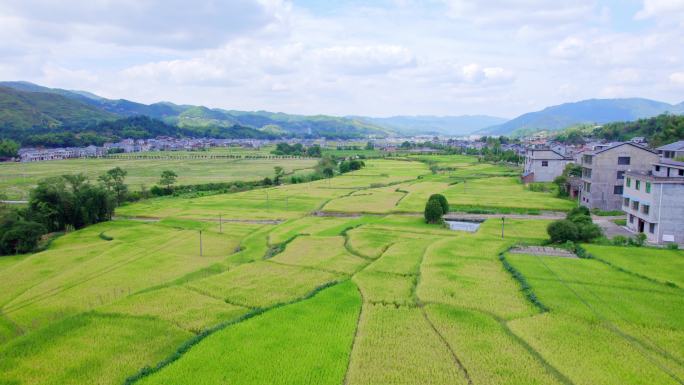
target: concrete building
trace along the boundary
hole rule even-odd
[[[663,158],[669,159],[673,159],[677,158],[684,157],[684,139],[683,141],[679,141],[662,146],[657,149],[658,154]]]
[[[580,203],[590,209],[611,210],[621,210],[624,181],[624,175],[627,170],[638,171],[649,171],[651,166],[659,160],[657,153],[651,150],[630,142],[614,144],[591,152],[585,152],[582,157],[582,183],[580,195]]]
[[[538,182],[551,182],[557,177],[561,175],[564,169],[567,164],[573,162],[573,159],[551,149],[528,149],[525,155],[524,171],[522,177],[523,183]]]
[[[648,241],[654,243],[667,243],[672,242],[684,244],[684,162],[678,162],[667,159],[663,159],[653,165],[649,171],[630,171],[625,172],[624,190],[622,208],[628,215],[627,226],[632,231],[646,234]]]

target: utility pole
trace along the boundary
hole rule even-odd
[[[201,257],[203,253],[202,252],[202,230],[199,230],[199,247],[200,257]]]
[[[505,218],[503,215],[501,219],[502,220],[501,237],[504,238],[504,232],[505,222]]]
[[[220,213],[219,216],[219,232],[222,233],[222,218]]]

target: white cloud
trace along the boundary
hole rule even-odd
[[[684,1],[680,0],[644,0],[642,9],[635,14],[635,19],[640,20],[645,19],[665,16],[669,17],[684,14]]]
[[[416,58],[410,50],[404,47],[393,45],[368,45],[364,46],[334,46],[321,49],[313,52],[312,58],[318,61],[320,65],[328,68],[332,68],[342,73],[361,75],[385,73],[392,70],[397,69],[411,67],[416,65]]]
[[[669,79],[671,82],[677,85],[684,86],[684,72],[676,72],[671,74],[670,73]]]
[[[0,6],[1,13],[26,20],[27,31],[34,35],[41,35],[45,38],[76,39],[93,39],[97,41],[132,46],[154,46],[177,49],[193,49],[217,46],[232,38],[244,33],[255,33],[267,29],[274,23],[283,22],[286,16],[288,7],[278,0],[234,0],[223,2],[208,0],[201,0],[189,2],[182,0],[103,0],[91,1],[69,0],[56,1],[50,0],[4,0]]]
[[[578,57],[583,53],[585,46],[584,41],[578,38],[574,37],[567,37],[552,48],[550,52],[551,56],[562,59],[574,59]]]

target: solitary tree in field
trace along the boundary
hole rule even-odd
[[[438,200],[434,199],[429,199],[425,207],[424,216],[427,223],[435,224],[442,222],[442,216],[444,213],[441,205]]]
[[[274,169],[275,175],[274,179],[274,183],[275,185],[279,185],[281,181],[281,179],[285,174],[283,167],[279,166],[275,166]]]
[[[445,196],[441,194],[432,194],[429,198],[429,200],[437,200],[439,203],[441,207],[444,214],[448,213],[449,211],[449,204]]]
[[[161,185],[162,185],[166,186],[167,190],[175,183],[177,178],[177,174],[174,171],[170,170],[165,170],[161,173],[161,177],[159,183]]]

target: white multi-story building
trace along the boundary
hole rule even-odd
[[[624,188],[622,208],[628,215],[627,226],[632,231],[646,234],[648,241],[654,243],[665,243],[672,242],[684,244],[684,162],[679,162],[667,159],[663,159],[653,164],[650,171],[633,171],[629,170],[625,172]]]
[[[522,179],[524,183],[537,182],[550,182],[563,173],[565,166],[569,163],[573,162],[573,159],[551,149],[527,149],[525,156],[525,164]]]

